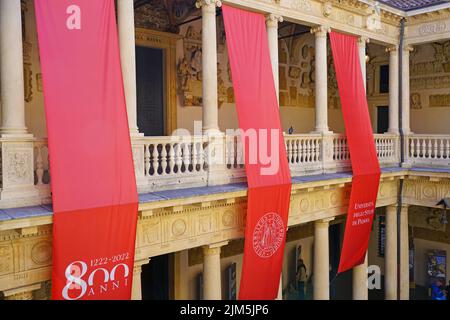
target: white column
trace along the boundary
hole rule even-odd
[[[142,267],[143,265],[148,263],[150,259],[144,259],[146,260],[142,260],[136,261],[134,262],[133,273],[132,289],[132,293],[131,300],[142,300],[142,288],[141,279]]]
[[[368,300],[368,262],[367,251],[366,253],[365,259],[364,263],[353,268],[352,275],[352,292],[353,300]]]
[[[0,0],[0,87],[2,107],[2,116],[0,132],[3,136],[27,134],[27,129],[25,123],[24,81],[23,68],[22,26],[21,17],[21,0]]]
[[[279,66],[278,31],[278,22],[283,22],[283,17],[274,14],[270,14],[266,19],[266,25],[268,37],[268,42],[272,67],[273,74],[275,85],[276,93],[279,101]]]
[[[220,257],[221,247],[229,243],[227,242],[220,243],[209,245],[203,247],[203,300],[221,300],[221,272]]]
[[[409,300],[409,252],[408,219],[408,205],[402,205],[401,209],[400,218],[400,280],[400,300]]]
[[[202,110],[203,122],[203,131],[206,133],[215,133],[219,131],[218,118],[218,95],[217,72],[217,51],[216,28],[216,6],[221,7],[221,0],[197,0],[196,4],[197,8],[201,7],[202,11],[202,92],[203,106]]]
[[[364,88],[366,91],[366,84],[367,80],[366,73],[366,44],[369,43],[369,38],[362,36],[358,38],[358,46],[360,62],[363,79],[364,84]]]
[[[330,296],[329,291],[329,266],[330,268],[329,259],[329,222],[335,218],[320,220],[314,222],[314,253],[313,276],[313,292],[314,300],[329,300]]]
[[[386,225],[386,234],[385,257],[385,300],[397,300],[397,270],[398,266],[397,255],[397,205],[391,205],[386,207],[386,217],[385,221]]]
[[[327,33],[329,29],[323,26],[318,26],[311,29],[311,33],[315,33],[315,107],[316,119],[315,132],[320,133],[325,133],[329,132],[327,118],[328,104],[327,100],[328,96],[327,91],[327,81],[328,77],[327,72]]]
[[[138,135],[137,118],[137,100],[136,77],[135,39],[134,8],[133,0],[117,0],[118,30],[121,62],[127,110],[130,133],[132,135]]]
[[[409,69],[410,63],[410,53],[413,49],[413,47],[408,45],[403,48],[402,52],[403,56],[402,65],[402,120],[403,134],[407,134],[411,133],[410,126],[410,73]]]
[[[367,282],[368,276],[367,272],[368,268],[368,264],[367,251],[364,263],[361,264],[353,268],[352,275],[352,284],[353,300],[368,300],[368,291]],[[366,45],[369,41],[369,39],[365,37],[360,37],[358,40],[358,44],[359,56],[362,74],[364,84],[364,88],[366,91]]]
[[[399,106],[399,89],[398,72],[399,74],[398,65],[399,65],[398,60],[399,60],[398,53],[398,46],[392,46],[386,49],[386,51],[389,52],[389,127],[388,132],[390,133],[399,134],[399,122],[398,118]]]
[[[283,300],[283,276],[281,272],[280,278],[279,287],[277,296],[275,300]]]

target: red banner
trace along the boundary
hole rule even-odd
[[[335,32],[331,32],[330,39],[344,120],[353,173],[352,186],[342,250],[338,272],[344,272],[364,262],[372,226],[380,176],[380,171],[364,86],[356,37]]]
[[[69,300],[88,299],[129,299],[131,295],[138,201],[123,86],[116,26],[114,0],[35,0],[35,5],[44,90],[48,137],[54,217],[53,240],[52,298]]]
[[[248,198],[243,265],[238,299],[275,299],[278,292],[283,256],[290,200],[291,180],[279,115],[279,111],[269,53],[268,42],[264,15],[249,12],[224,5],[223,10],[227,44],[238,116],[245,156],[245,165],[248,183]]]

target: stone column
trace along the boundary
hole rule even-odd
[[[132,292],[131,300],[142,300],[142,287],[141,280],[142,266],[145,264],[149,263],[149,259],[145,259],[143,260],[135,261],[134,264],[133,271]]]
[[[328,96],[327,91],[327,81],[328,77],[327,72],[327,36],[328,28],[323,26],[318,26],[311,29],[311,33],[315,33],[315,107],[316,117],[315,133],[325,133],[329,132],[327,118],[328,104],[327,100]]]
[[[274,14],[270,14],[266,19],[266,24],[268,37],[268,41],[271,61],[276,92],[279,101],[279,58],[278,53],[279,55],[278,42],[278,22],[283,22],[283,17]]]
[[[353,268],[352,277],[352,284],[353,300],[368,300],[368,291],[367,282],[368,276],[367,272],[368,268],[368,264],[367,251],[364,263],[361,264]],[[358,40],[359,57],[364,85],[364,89],[366,90],[366,45],[369,41],[369,39],[365,37],[360,37]]]
[[[386,49],[386,51],[389,52],[389,127],[388,132],[390,133],[399,134],[399,125],[398,115],[399,109],[399,89],[398,72],[399,74],[398,65],[399,65],[398,60],[398,46],[392,46]]]
[[[410,63],[410,53],[413,49],[413,46],[406,45],[402,51],[403,56],[402,65],[402,126],[404,135],[411,133],[410,126],[410,73],[409,69]]]
[[[134,8],[133,0],[117,0],[118,30],[121,62],[125,95],[130,133],[132,135],[138,135],[137,118],[137,100],[136,77],[135,39]]]
[[[227,244],[227,242],[220,243],[209,245],[203,247],[203,300],[221,300],[221,272],[220,255],[221,247]]]
[[[385,218],[386,228],[386,235],[385,258],[385,300],[397,300],[397,270],[398,266],[397,257],[397,205],[391,205],[386,207],[386,214]]]
[[[400,277],[400,300],[409,300],[409,252],[408,219],[408,205],[402,205],[400,215]]]
[[[25,123],[24,81],[23,68],[22,24],[21,17],[21,0],[0,0],[0,87],[2,107],[2,115],[0,132],[2,136],[21,135],[28,133]]]
[[[275,300],[283,300],[283,276],[281,272],[280,278],[279,287],[277,296]]]
[[[368,266],[368,262],[367,251],[364,263],[353,268],[352,279],[352,284],[353,300],[368,300],[368,272],[367,274]]]
[[[367,90],[366,81],[367,83],[366,70],[366,44],[369,43],[370,39],[366,37],[362,36],[358,38],[358,46],[360,62],[363,79],[364,85],[364,89]]]
[[[221,6],[221,0],[197,0],[196,4],[197,8],[202,8],[202,97],[203,101],[202,106],[203,130],[206,134],[210,132],[214,133],[219,131],[218,118],[218,95],[217,72],[217,50],[216,27],[216,8]]]
[[[314,254],[313,277],[313,292],[314,300],[329,300],[330,297],[329,292],[329,266],[330,268],[329,259],[329,222],[335,219],[333,218],[329,219],[319,220],[314,222]]]
[[[22,287],[12,289],[3,291],[4,296],[6,301],[7,300],[33,300],[33,292],[40,289],[41,287],[41,283],[37,283],[37,284],[30,285]],[[1,1],[10,1],[8,0],[0,0]]]

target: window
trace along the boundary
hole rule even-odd
[[[379,87],[379,93],[389,93],[389,65],[381,65],[380,68]]]

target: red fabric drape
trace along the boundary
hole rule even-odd
[[[352,186],[340,263],[338,272],[343,272],[355,266],[364,262],[372,225],[380,178],[380,170],[374,140],[360,63],[356,37],[335,32],[331,32],[330,39],[343,114],[353,173]]]
[[[291,189],[291,179],[280,121],[279,112],[272,71],[264,15],[249,12],[224,5],[223,10],[227,44],[240,130],[252,137],[252,142],[242,137],[245,150],[245,166],[248,183],[248,200],[243,266],[239,294],[239,299],[274,299],[277,295],[279,284],[284,248]],[[270,165],[261,157],[261,153],[270,155],[273,159]]]
[[[54,214],[53,243],[52,299],[129,299],[131,295],[138,200],[124,95],[115,17],[114,0],[35,0],[35,6],[43,79],[51,174],[51,182]]]

